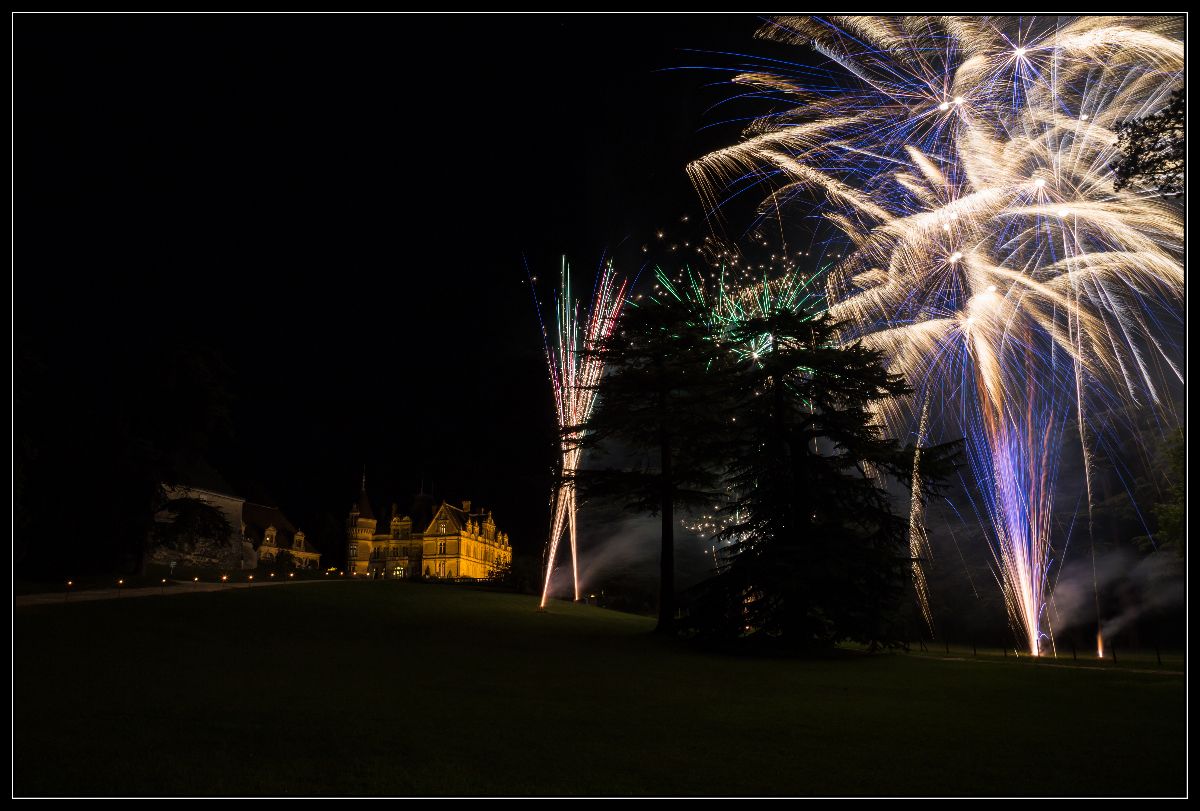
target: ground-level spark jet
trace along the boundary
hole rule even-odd
[[[544,608],[549,597],[551,581],[560,542],[565,532],[569,536],[575,601],[580,599],[576,529],[576,501],[575,476],[580,466],[582,455],[579,428],[589,419],[597,397],[597,391],[605,366],[595,350],[612,333],[626,296],[627,282],[615,272],[611,262],[602,266],[594,286],[590,308],[584,311],[572,294],[569,266],[564,258],[561,265],[559,290],[556,295],[553,337],[538,305],[551,388],[554,395],[562,458],[561,475],[556,489],[547,551],[545,577],[540,606]]]

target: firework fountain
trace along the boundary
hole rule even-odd
[[[611,334],[625,299],[627,283],[615,273],[611,262],[603,265],[594,287],[590,310],[581,313],[579,303],[572,296],[569,267],[564,257],[561,267],[560,285],[555,306],[555,325],[552,339],[539,305],[538,309],[561,439],[562,475],[556,491],[548,548],[545,579],[540,606],[544,608],[548,600],[552,575],[560,541],[566,532],[569,536],[575,601],[580,599],[576,534],[576,493],[573,475],[579,468],[582,455],[577,428],[588,420],[596,400],[598,388],[605,365],[592,351]]]
[[[1082,449],[1089,506],[1092,459],[1098,445],[1089,416],[1149,405],[1169,410],[1160,381],[1182,376],[1165,336],[1178,327],[1183,290],[1183,222],[1179,208],[1143,190],[1114,191],[1112,180],[1117,125],[1160,109],[1184,78],[1180,18],[786,18],[775,19],[758,32],[761,38],[811,47],[833,63],[826,68],[776,63],[743,73],[735,80],[791,109],[754,121],[742,142],[704,157],[688,167],[695,186],[711,207],[757,183],[771,187],[761,214],[788,217],[789,203],[830,225],[855,249],[825,275],[830,316],[843,325],[842,339],[880,349],[892,371],[904,374],[915,393],[885,406],[877,416],[898,436],[966,438],[968,462],[979,491],[998,581],[1014,631],[1033,656],[1051,649],[1054,641],[1046,610],[1054,558],[1050,520],[1061,444],[1070,432]],[[928,546],[917,505],[921,487],[917,474],[910,541],[915,553]],[[913,574],[928,621],[923,575],[917,567]]]

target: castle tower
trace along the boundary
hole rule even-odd
[[[375,533],[377,522],[370,505],[365,483],[366,475],[364,470],[361,490],[357,502],[352,505],[347,522],[347,568],[352,573],[364,574],[368,572],[372,555],[372,539]]]

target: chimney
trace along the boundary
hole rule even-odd
[[[471,510],[471,500],[463,500],[462,503],[464,512],[469,514]]]

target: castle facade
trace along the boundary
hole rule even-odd
[[[414,531],[412,518],[402,515],[393,504],[390,520],[381,528],[367,497],[365,482],[358,500],[351,508],[347,523],[347,567],[352,574],[381,578],[486,579],[494,572],[511,565],[512,553],[507,534],[498,530],[490,512],[471,512],[471,501],[463,501],[461,509],[444,502],[435,510],[431,522],[420,531]]]

